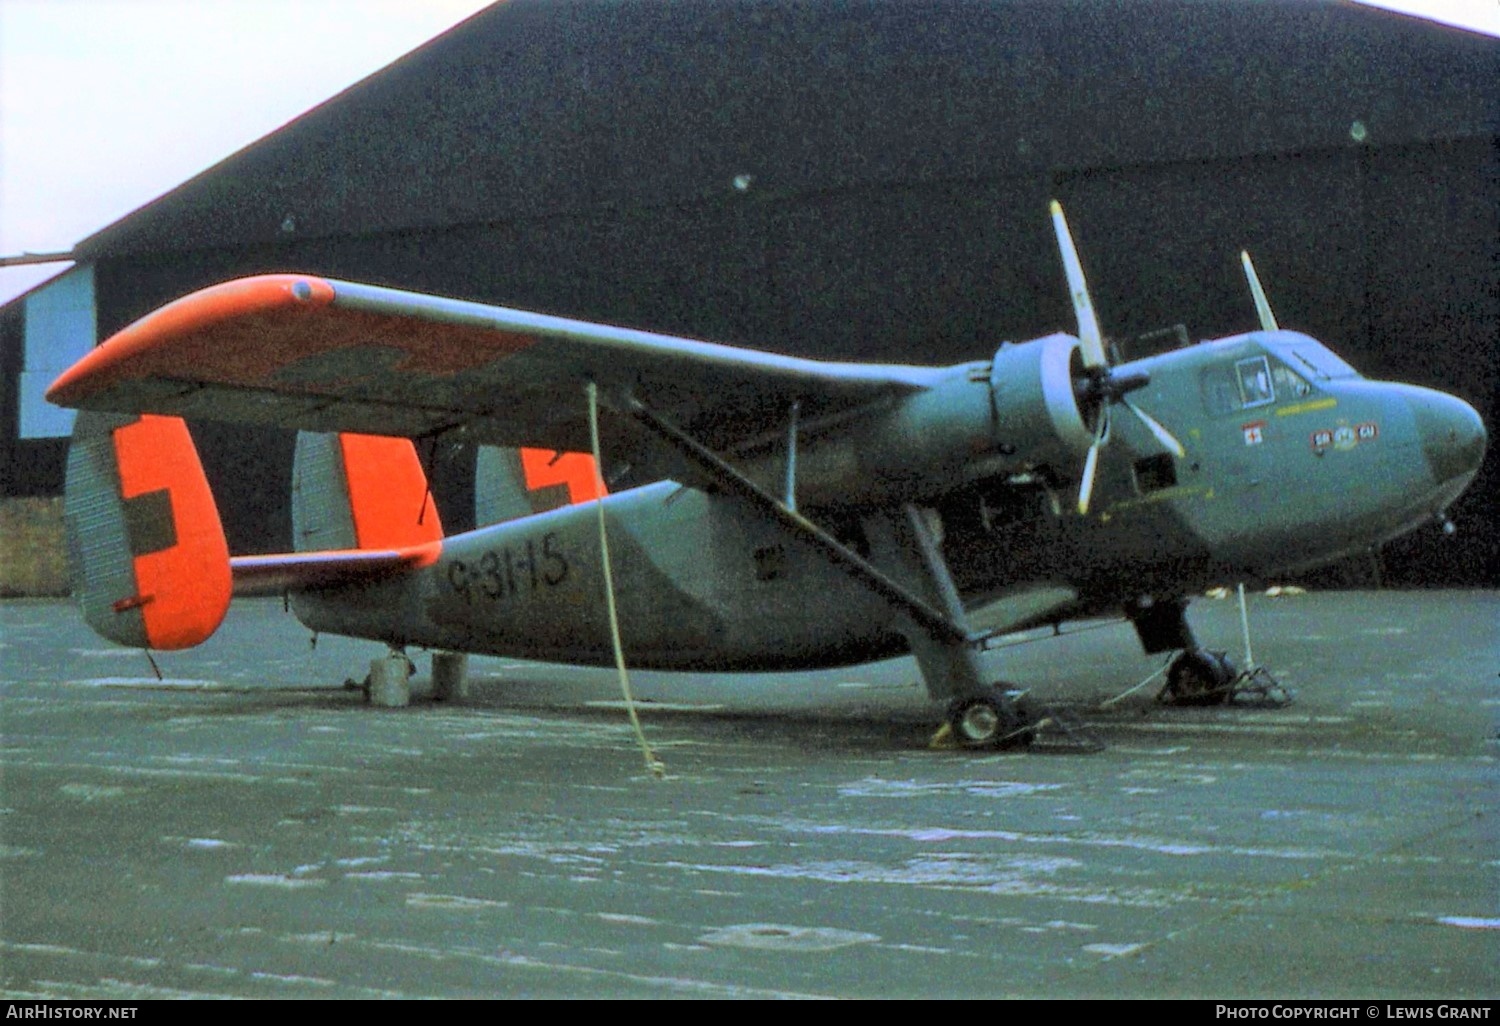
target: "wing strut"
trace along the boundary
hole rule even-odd
[[[787,509],[795,512],[797,508],[796,491],[797,467],[797,449],[799,425],[800,402],[793,402],[790,407],[787,432],[784,495],[783,502]]]
[[[726,491],[738,495],[797,538],[813,546],[929,634],[939,643],[968,645],[976,640],[960,621],[933,606],[840,542],[825,530],[781,502],[716,454],[633,396],[625,396],[621,404],[626,412]]]
[[[874,512],[862,521],[873,553],[887,566],[880,568],[848,548],[827,532],[773,496],[728,463],[634,397],[626,395],[621,403],[626,412],[725,489],[759,510],[793,537],[815,547],[888,604],[894,614],[896,629],[907,639],[930,697],[948,703],[951,729],[969,744],[1001,743],[1025,735],[1027,720],[1007,690],[986,683],[978,647],[981,636],[969,630],[956,585],[942,555],[940,541],[925,511],[910,503]]]

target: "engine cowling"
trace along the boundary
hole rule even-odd
[[[1020,344],[1001,345],[991,365],[990,385],[996,420],[996,449],[1003,455],[1015,456],[1020,463],[1007,469],[1014,471],[1045,465],[1068,464],[1084,456],[1094,439],[1088,416],[1080,406],[1075,384],[1080,368],[1078,339],[1061,333]]]

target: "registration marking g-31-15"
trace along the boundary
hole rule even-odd
[[[540,539],[528,538],[522,547],[507,545],[484,551],[476,561],[453,560],[448,566],[446,578],[453,591],[471,605],[478,601],[496,602],[520,596],[528,596],[544,588],[556,587],[567,580],[571,565],[561,550],[556,532],[546,532]]]

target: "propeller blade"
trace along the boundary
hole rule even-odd
[[[1241,262],[1252,294],[1262,330],[1269,331],[1279,330],[1279,327],[1250,257],[1247,251],[1241,250]]]
[[[1087,515],[1095,478],[1100,447],[1100,440],[1096,439],[1088,451],[1081,481],[1078,502],[1078,511],[1080,515]]]
[[[1099,455],[1109,433],[1109,424],[1108,403],[1099,412],[1099,423],[1092,443],[1088,451],[1081,479],[1078,503],[1078,511],[1080,515],[1087,515],[1095,480]]]
[[[1122,401],[1151,432],[1163,446],[1179,458],[1185,458],[1186,450],[1171,432],[1127,398],[1122,398]]]
[[[1082,267],[1060,203],[1054,200],[1050,205],[1054,228],[1077,321],[1083,365],[1091,371],[1105,370],[1108,366],[1101,333],[1092,305]]]

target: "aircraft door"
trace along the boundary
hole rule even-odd
[[[1254,517],[1263,515],[1277,504],[1272,454],[1277,431],[1270,415],[1276,398],[1275,386],[1267,358],[1263,354],[1211,365],[1203,371],[1201,383],[1204,402],[1216,422],[1211,433],[1211,443],[1217,450],[1215,492],[1223,498],[1231,500],[1237,513]]]
[[[1250,549],[1258,547],[1258,535],[1284,535],[1287,527],[1299,522],[1316,523],[1322,519],[1318,484],[1301,440],[1303,420],[1299,413],[1318,404],[1318,398],[1306,380],[1265,353],[1249,353],[1208,366],[1201,373],[1202,398],[1212,419],[1206,439],[1216,501],[1212,503],[1211,530],[1218,540],[1243,539]]]

